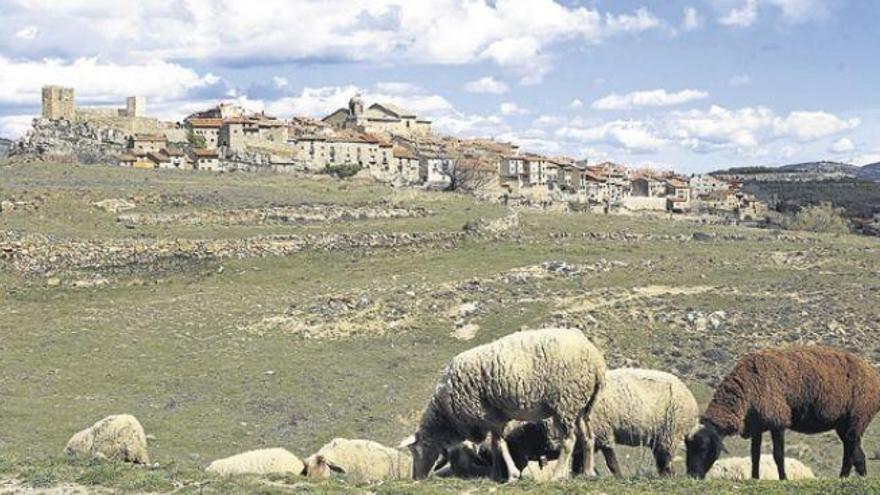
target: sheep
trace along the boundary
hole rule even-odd
[[[150,464],[149,456],[147,448],[147,440],[142,425],[134,416],[124,414],[107,416],[90,427],[75,434],[69,441],[64,450],[65,454],[71,456],[85,456],[124,461],[141,464]]]
[[[219,475],[250,474],[260,475],[275,474],[294,474],[299,475],[304,472],[305,464],[295,455],[283,448],[268,448],[249,451],[225,458],[213,461],[207,468],[208,472]]]
[[[344,473],[357,477],[360,481],[376,481],[390,479],[401,479],[408,478],[412,467],[412,459],[408,454],[385,446],[373,441],[356,439],[335,438],[305,460],[304,475],[314,478],[327,478],[331,476],[331,472]]]
[[[622,475],[613,447],[615,443],[635,447],[648,447],[652,450],[657,470],[661,476],[672,475],[670,466],[675,450],[683,443],[688,434],[698,423],[699,409],[695,398],[686,385],[674,375],[662,371],[633,368],[622,368],[609,371],[606,375],[606,385],[597,399],[590,418],[594,433],[596,448],[602,451],[609,469],[617,478]]]
[[[688,475],[703,479],[723,449],[723,437],[738,434],[751,440],[752,478],[758,478],[760,469],[759,460],[763,432],[770,430],[773,443],[773,457],[776,462],[779,479],[786,479],[784,456],[784,433],[786,429],[808,434],[820,433],[834,429],[843,443],[843,458],[840,477],[850,475],[854,464],[858,475],[866,475],[865,458],[860,439],[880,406],[880,375],[862,358],[854,354],[822,347],[811,346],[750,352],[741,356],[730,373],[722,380],[700,420],[700,425],[688,436],[686,460]]]
[[[603,453],[610,471],[619,478],[622,474],[613,447],[615,443],[636,447],[644,446],[652,449],[659,475],[672,475],[670,465],[674,452],[698,422],[698,405],[693,395],[684,383],[673,375],[662,371],[631,368],[623,368],[607,371],[604,389],[596,399],[590,415],[590,422],[595,438],[595,448]],[[505,435],[514,463],[521,470],[529,461],[551,460],[558,456],[558,444],[547,421],[518,424]],[[579,443],[575,449],[575,457],[583,455],[582,447]]]
[[[561,442],[560,461],[553,475],[558,479],[568,477],[571,472],[572,454],[577,437],[592,446],[592,436],[587,418],[604,381],[606,365],[603,356],[579,330],[553,328],[518,332],[464,352],[455,357],[444,370],[424,411],[416,434],[402,442],[401,446],[408,446],[413,454],[413,478],[420,479],[426,478],[443,452],[465,440],[481,443],[491,434],[492,465],[494,478],[510,480],[519,477],[519,471],[514,464],[503,435],[504,427],[510,420],[537,421],[552,417]],[[582,463],[575,471],[593,470],[592,456],[584,456]]]
[[[744,480],[750,477],[751,458],[747,457],[729,457],[719,459],[707,473],[706,477],[710,479],[723,480]],[[796,459],[785,458],[785,471],[789,480],[814,479],[815,475],[811,469]],[[772,455],[761,455],[760,460],[759,479],[772,480],[779,480],[778,473]]]

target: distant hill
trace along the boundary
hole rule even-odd
[[[802,173],[838,173],[855,176],[861,168],[847,163],[824,161],[818,162],[810,162],[795,164],[785,165],[778,168],[779,171]]]
[[[861,168],[844,162],[818,161],[784,165],[776,167],[760,166],[733,167],[725,170],[713,172],[715,174],[751,175],[774,174],[831,174],[855,177]]]
[[[862,180],[880,182],[880,162],[869,164],[864,166],[859,169],[857,173],[857,177]]]

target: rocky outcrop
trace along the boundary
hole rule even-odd
[[[164,260],[187,260],[194,261],[210,259],[283,256],[308,250],[323,251],[347,251],[354,250],[365,252],[374,249],[422,249],[426,246],[443,248],[452,247],[468,235],[458,232],[400,232],[394,233],[362,232],[295,235],[261,236],[239,239],[190,240],[186,239],[106,239],[84,240],[60,238],[38,234],[24,234],[11,231],[0,232],[0,263],[22,273],[42,273],[63,269],[99,269],[160,262]]]
[[[425,217],[431,214],[429,210],[418,206],[410,207],[381,204],[373,204],[353,206],[327,204],[303,205],[248,209],[213,210],[191,211],[176,213],[126,213],[118,215],[117,220],[126,224],[145,225],[177,224],[188,225],[204,225],[209,224],[232,225],[297,224],[306,224],[360,220]]]
[[[127,136],[123,131],[114,128],[98,126],[88,122],[71,122],[64,120],[51,121],[47,119],[38,118],[33,120],[33,126],[12,150],[11,155],[36,155],[42,157],[72,157],[80,162],[88,164],[99,163],[111,163],[115,161],[114,156],[125,149]]]
[[[15,145],[14,141],[8,140],[10,139],[0,138],[0,159],[5,158],[10,152]]]

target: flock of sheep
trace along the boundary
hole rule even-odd
[[[394,449],[366,440],[335,439],[304,460],[281,448],[252,451],[212,462],[208,470],[219,475],[287,473],[322,478],[345,472],[365,481],[404,478],[423,479],[429,476],[488,477],[504,482],[527,476],[541,480],[557,480],[580,474],[595,475],[594,453],[601,452],[610,471],[617,477],[622,475],[614,450],[614,444],[650,448],[660,476],[672,475],[671,463],[675,450],[685,443],[687,472],[691,477],[796,479],[814,477],[808,466],[784,457],[784,430],[811,434],[834,430],[845,446],[840,476],[848,476],[854,466],[859,475],[867,474],[860,440],[880,406],[880,376],[861,356],[821,347],[764,350],[744,354],[720,384],[702,416],[692,393],[677,377],[661,371],[638,369],[607,370],[602,353],[577,329],[542,329],[515,333],[456,355],[444,370],[423,413],[417,431]],[[69,454],[111,457],[138,463],[149,463],[143,428],[134,417],[110,416],[72,437],[65,451]],[[733,434],[751,439],[751,458],[719,458],[724,450],[722,439]],[[760,456],[763,432],[770,431],[773,443],[772,456]]]

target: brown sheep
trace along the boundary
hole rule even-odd
[[[854,464],[858,475],[866,475],[865,456],[861,447],[861,438],[880,406],[880,375],[862,358],[851,353],[820,347],[796,347],[788,349],[773,349],[747,353],[741,356],[730,373],[722,380],[700,421],[701,425],[687,438],[687,471],[692,477],[703,478],[723,451],[722,437],[737,434],[751,439],[752,477],[759,478],[762,433],[770,430],[773,442],[773,455],[780,479],[786,480],[784,458],[784,431],[788,429],[805,434],[812,434],[835,430],[845,446],[840,477],[848,477]]]

